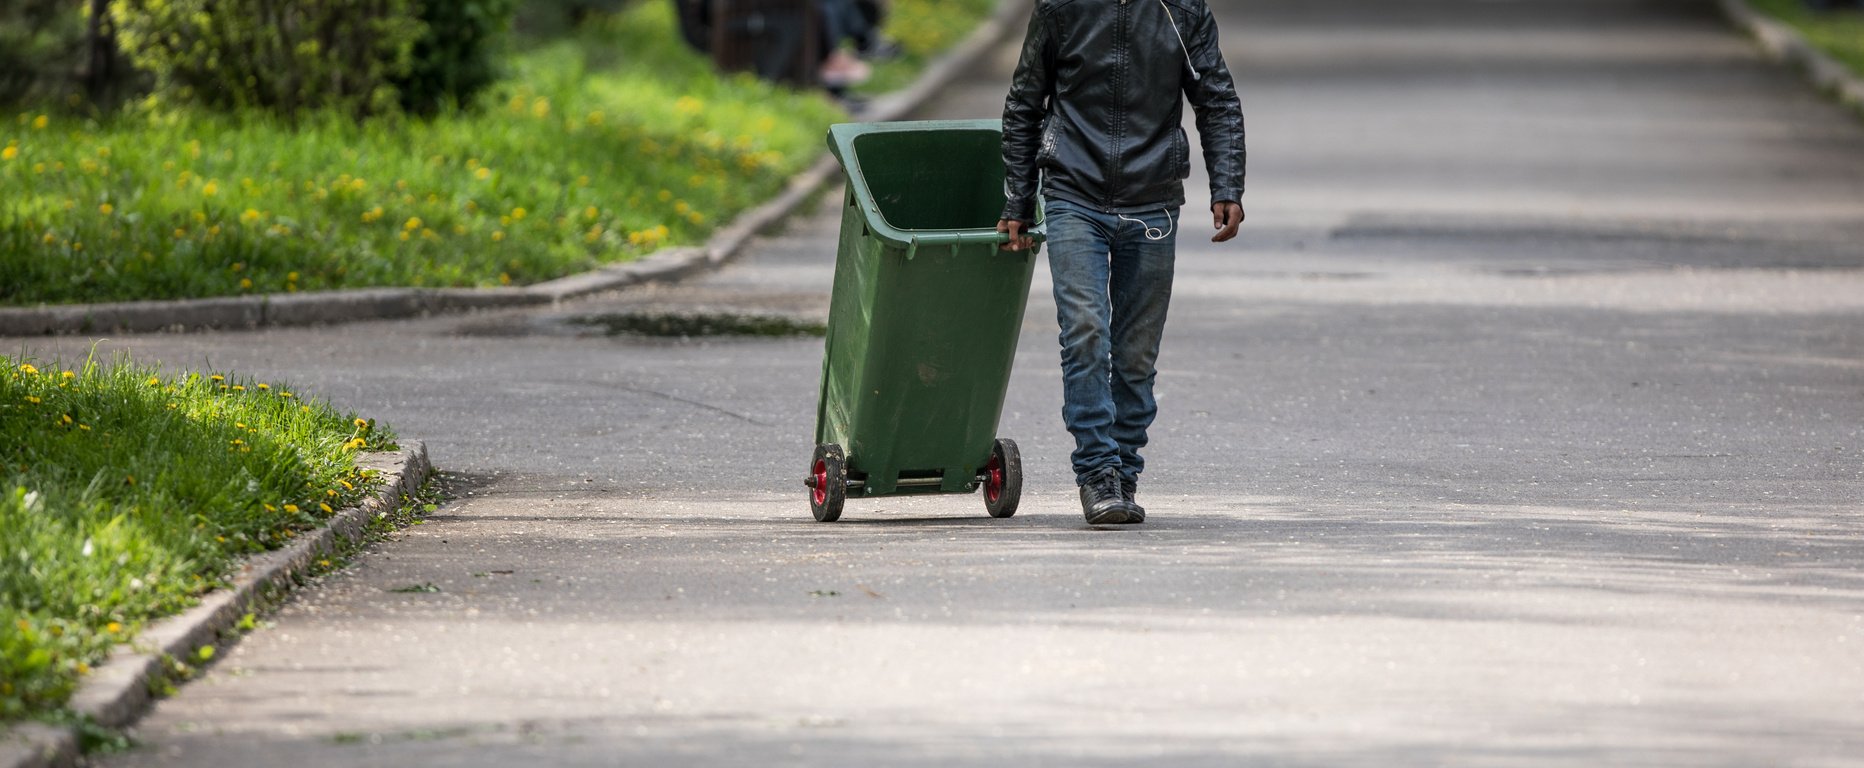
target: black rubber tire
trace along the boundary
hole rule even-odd
[[[834,522],[839,519],[846,499],[847,479],[847,468],[843,449],[837,444],[830,443],[816,445],[810,468],[810,476],[816,480],[816,486],[810,490],[811,513],[818,522]]]
[[[991,457],[984,470],[983,493],[987,510],[993,518],[1009,518],[1016,512],[1020,499],[1022,480],[1022,468],[1018,446],[1014,441],[1006,438],[1000,438],[995,441]]]

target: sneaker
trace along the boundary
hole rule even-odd
[[[1084,515],[1090,525],[1114,525],[1138,522],[1143,518],[1135,514],[1135,508],[1123,498],[1118,471],[1110,467],[1092,472],[1080,486],[1080,494]]]
[[[1131,506],[1134,519],[1129,522],[1136,523],[1144,522],[1146,510],[1135,501],[1136,485],[1136,479],[1122,477],[1120,481],[1121,498]]]

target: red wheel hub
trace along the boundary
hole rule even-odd
[[[812,490],[812,496],[814,504],[819,506],[825,503],[827,498],[828,472],[825,460],[818,459],[815,463],[813,470],[814,486]]]
[[[984,493],[986,501],[994,504],[1001,495],[1004,483],[1003,478],[1003,472],[999,458],[993,455],[985,468],[985,474]]]

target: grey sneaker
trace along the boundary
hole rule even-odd
[[[1145,509],[1135,501],[1136,485],[1136,479],[1122,477],[1120,481],[1121,498],[1132,507],[1133,519],[1128,522],[1135,523],[1142,523],[1145,518]]]
[[[1080,486],[1080,493],[1084,516],[1090,525],[1114,525],[1140,522],[1143,518],[1136,508],[1124,499],[1117,470],[1107,467],[1090,474]]]

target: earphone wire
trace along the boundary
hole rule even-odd
[[[1179,42],[1189,70],[1194,81],[1200,80],[1201,78],[1188,52],[1188,46],[1185,42],[1181,32],[1177,26],[1173,15],[1164,0],[1157,0],[1167,15],[1170,24]]]
[[[1123,214],[1115,214],[1122,220],[1140,224],[1144,230],[1144,235],[1148,240],[1157,241],[1170,237],[1175,229],[1175,221],[1172,216],[1169,208],[1160,209],[1165,215],[1168,221],[1168,227],[1162,231],[1158,228],[1146,225],[1143,220],[1127,216]]]

